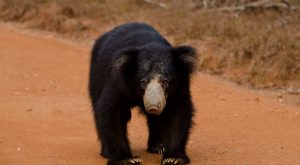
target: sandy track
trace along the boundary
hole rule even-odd
[[[87,94],[87,78],[89,59],[89,47],[80,46],[62,40],[49,37],[26,34],[6,28],[0,28],[0,164],[81,164],[105,164],[105,160],[98,155],[99,149],[89,102]],[[300,111],[299,107],[286,106],[257,92],[237,87],[217,78],[201,74],[196,74],[192,86],[193,99],[197,110],[195,123],[188,146],[188,152],[192,160],[192,164],[241,165],[267,164],[290,165],[300,164]],[[134,153],[141,156],[146,164],[159,164],[161,156],[145,153],[147,132],[145,125],[145,119],[140,115],[134,113],[129,132],[131,143]]]

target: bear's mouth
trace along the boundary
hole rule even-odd
[[[159,107],[153,106],[146,109],[146,111],[150,114],[154,114],[158,115],[162,112],[159,110]]]
[[[146,108],[147,113],[152,114],[158,115],[162,112],[158,106],[151,106]]]

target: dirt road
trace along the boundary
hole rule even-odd
[[[77,164],[105,164],[105,160],[98,155],[99,149],[87,93],[87,78],[90,48],[74,44],[57,38],[28,34],[22,32],[1,27],[0,32],[0,158],[0,164],[10,165]],[[194,78],[192,85],[193,98],[197,112],[195,118],[195,123],[188,146],[188,152],[192,160],[192,164],[199,165],[213,164],[218,165],[300,165],[300,108],[284,105],[277,100],[268,97],[261,93],[238,87],[217,78],[198,73]],[[129,132],[133,152],[143,158],[146,164],[159,164],[161,156],[145,153],[147,132],[143,116],[134,113]]]

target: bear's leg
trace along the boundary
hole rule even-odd
[[[183,99],[180,103],[172,105],[172,107],[166,107],[166,113],[161,115],[165,119],[162,119],[161,125],[164,131],[163,136],[166,147],[163,154],[163,159],[161,164],[166,165],[172,165],[176,164],[178,165],[182,165],[190,163],[190,160],[186,153],[185,149],[187,142],[191,126],[192,126],[193,107],[191,101],[188,99]]]
[[[159,116],[155,115],[147,115],[147,120],[149,133],[148,144],[147,151],[151,153],[153,153],[162,154],[164,150],[164,146],[163,142],[161,138],[160,125]]]
[[[130,149],[128,140],[127,135],[127,123],[130,118],[130,108],[124,104],[116,96],[112,96],[111,90],[106,90],[110,92],[105,92],[101,94],[101,97],[97,101],[96,105],[94,109],[94,113],[98,135],[101,141],[102,145],[102,150],[101,155],[109,159],[108,164],[111,165],[138,165],[142,164],[142,159],[137,157],[133,157]]]

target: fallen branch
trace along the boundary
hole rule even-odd
[[[262,1],[258,1],[250,3],[243,5],[236,6],[232,7],[225,7],[218,9],[218,10],[222,12],[239,11],[246,11],[258,9],[277,9],[292,10],[296,10],[296,8],[295,7],[291,7],[289,2],[286,0],[275,1],[273,0],[260,0]]]
[[[167,9],[169,7],[164,3],[158,2],[154,2],[151,0],[142,0],[142,1],[151,5],[160,7],[161,8]]]
[[[300,12],[300,6],[292,6],[291,9],[293,11],[299,10]]]

